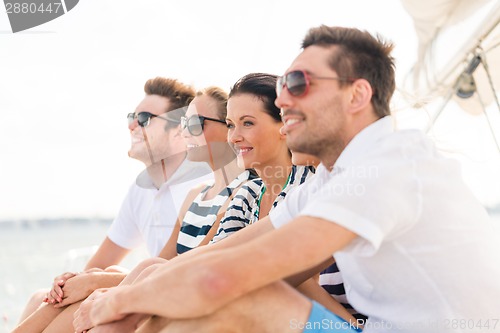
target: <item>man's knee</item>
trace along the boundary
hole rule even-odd
[[[154,258],[149,258],[144,260],[137,265],[137,268],[141,270],[142,271],[147,268],[155,265],[162,264],[163,264],[169,261],[167,260],[162,258],[156,257],[152,257]]]
[[[118,265],[113,265],[104,269],[104,272],[119,273],[129,274],[129,270],[125,268]]]

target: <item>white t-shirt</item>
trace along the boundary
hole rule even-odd
[[[213,179],[212,171],[206,163],[184,160],[174,174],[159,189],[155,188],[146,170],[139,175],[136,182],[130,188],[123,202],[119,212],[108,231],[108,237],[116,244],[124,248],[131,249],[145,243],[150,255],[155,257],[159,254],[170,237],[180,209],[188,192],[194,187],[203,182]]]
[[[394,131],[391,117],[385,117],[366,128],[351,141],[342,153],[331,172],[321,165],[312,179],[304,184],[301,189],[290,194],[270,215],[273,226],[278,227],[300,215],[316,217],[336,223],[356,233],[359,237],[334,255],[343,277],[348,301],[355,309],[369,317],[363,332],[474,332],[487,325],[492,332],[500,332],[500,237],[498,228],[463,183],[458,163],[439,154],[430,140],[422,133],[416,130]]]

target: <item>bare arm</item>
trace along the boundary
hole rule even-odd
[[[118,264],[129,251],[126,249],[119,246],[106,237],[92,258],[90,259],[85,268],[85,272],[97,271],[101,271],[112,265]],[[82,273],[66,272],[55,278],[52,288],[47,296],[47,301],[52,304],[63,301],[64,293],[63,288],[67,281]]]
[[[257,223],[243,229],[232,235],[228,238],[224,239],[217,243],[195,248],[176,257],[169,261],[164,265],[153,265],[151,258],[144,263],[144,267],[137,267],[138,271],[133,270],[131,274],[142,272],[137,278],[132,279],[134,285],[144,280],[148,281],[148,277],[155,271],[161,267],[165,267],[174,264],[189,262],[192,258],[196,258],[201,255],[222,249],[226,249],[260,236],[274,229],[268,218],[265,218]],[[77,327],[85,327],[89,328],[106,321],[91,323],[86,309],[94,307],[98,302],[95,301],[91,303],[86,301],[81,306],[79,311],[77,311],[75,318],[78,317],[77,323],[75,327],[78,331]],[[96,299],[100,299],[101,305],[113,298],[112,294],[119,293],[124,289],[123,285],[104,292],[97,290],[94,296],[88,298]],[[149,312],[141,311],[133,317],[132,322],[136,323],[142,319],[147,317]],[[113,316],[107,321],[120,320],[124,316],[112,310],[107,314]],[[115,316],[110,314],[118,314]]]
[[[166,259],[171,259],[177,256],[177,242],[180,231],[181,226],[185,216],[191,205],[195,199],[198,194],[205,188],[206,184],[201,184],[190,190],[185,199],[182,205],[173,230],[171,235],[169,239],[160,253],[159,257]]]
[[[174,258],[177,254],[177,241],[181,226],[178,220],[175,225],[171,235],[169,239],[163,248],[158,256],[165,259],[170,259]]]
[[[104,305],[110,302],[114,302],[114,294],[121,294],[127,287],[120,286],[107,291],[104,293],[96,291],[96,297],[90,297],[93,299],[99,299],[92,302],[84,302],[80,307],[81,311],[77,311],[75,318],[75,328],[90,328],[102,323],[110,322],[114,320],[118,320],[124,317],[112,306]],[[217,250],[227,249],[265,234],[274,229],[268,217],[266,217],[258,222],[237,232],[230,237],[223,240],[217,243],[199,247],[175,257],[162,267],[166,268],[168,266],[190,262],[192,258],[196,258],[205,254],[219,251]],[[105,320],[91,322],[88,313],[90,308],[100,308],[102,305],[106,310]],[[149,277],[153,270],[156,270],[160,267],[158,266],[146,274]],[[142,278],[134,282],[134,286],[137,285]],[[138,313],[148,314],[150,312],[142,311]]]
[[[340,316],[348,322],[352,323],[356,323],[356,319],[351,314],[324,289],[315,281],[312,279],[309,279],[297,287],[297,288],[301,293],[309,298],[314,300],[318,302],[324,306],[332,312]]]
[[[116,286],[126,277],[126,273],[114,272],[107,272],[102,271],[98,272],[82,273],[66,281],[66,282],[63,288],[64,295],[61,302],[55,304],[54,307],[64,307],[84,299],[88,296],[95,290],[101,288],[107,288]]]
[[[216,243],[195,248],[171,259],[168,263],[177,263],[189,261],[193,258],[195,258],[204,253],[210,252],[222,249],[227,249],[249,241],[255,238],[263,235],[274,229],[269,218],[267,217],[258,222],[247,227]]]
[[[101,244],[96,252],[91,259],[90,259],[85,267],[85,270],[93,268],[99,268],[104,269],[110,266],[119,264],[122,260],[129,252],[129,250],[119,246],[107,237]]]
[[[300,285],[310,279],[335,262],[334,258],[332,256],[326,260],[318,265],[315,266],[311,268],[288,277],[284,280],[292,286],[296,287]]]
[[[142,282],[113,291],[99,302],[95,303],[91,310],[90,319],[94,324],[105,322],[128,313],[148,313],[173,318],[191,318],[209,314],[242,295],[287,277],[309,269],[325,261],[335,252],[345,246],[355,238],[356,234],[338,225],[321,219],[309,217],[299,217],[281,228],[258,237],[243,241],[247,234],[252,234],[253,230],[249,227],[247,233],[243,230],[224,241],[214,245],[214,250],[199,253],[188,261],[179,260],[175,264],[163,265]],[[236,246],[229,246],[237,237],[239,233],[241,238]]]
[[[83,299],[96,289],[101,288],[115,286],[124,278],[125,274],[115,273],[102,272],[84,273],[80,274],[68,280],[63,289],[65,295],[61,302],[54,305],[48,304],[43,304],[28,317],[19,324],[13,332],[17,333],[26,332],[42,332],[56,317],[60,315],[67,305],[75,303]]]

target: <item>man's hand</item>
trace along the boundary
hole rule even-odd
[[[98,289],[91,294],[80,306],[76,313],[75,311],[73,325],[76,333],[81,333],[99,325],[108,323],[123,319],[127,315],[118,313],[116,306],[116,301],[114,296],[126,287],[116,287],[112,288],[108,288]]]

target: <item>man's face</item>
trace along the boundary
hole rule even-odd
[[[308,91],[302,96],[293,96],[285,87],[276,100],[276,105],[282,109],[282,116],[284,124],[282,131],[287,134],[287,143],[290,149],[297,152],[310,154],[319,157],[323,163],[327,164],[335,160],[346,145],[345,129],[348,123],[345,111],[349,96],[346,88],[340,89],[338,80],[332,79],[315,79],[314,77],[338,78],[337,73],[328,66],[328,59],[336,49],[316,46],[310,46],[305,49],[294,61],[287,71],[302,70],[309,74],[310,78]]]
[[[172,127],[172,124],[168,124],[169,121],[161,118],[166,118],[166,111],[170,106],[169,100],[165,97],[157,95],[147,95],[139,104],[135,110],[135,114],[146,111],[152,114],[161,116],[151,118],[148,125],[144,127],[139,126],[136,118],[129,126],[131,137],[131,146],[129,152],[129,156],[142,162],[148,166],[158,162],[162,159],[169,157],[173,152],[171,148],[172,142],[172,136],[178,135],[178,126]]]

